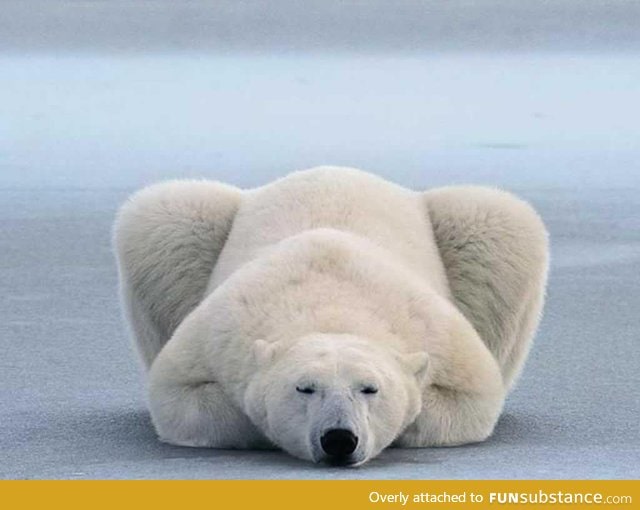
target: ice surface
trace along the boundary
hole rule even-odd
[[[239,56],[166,55],[162,56],[0,56],[3,89],[0,95],[0,186],[112,187],[142,185],[161,178],[205,176],[251,186],[296,169],[322,164],[357,166],[422,187],[458,182],[490,183],[504,186],[623,187],[640,184],[640,130],[636,124],[640,113],[640,58],[629,56],[504,55],[342,56]]]

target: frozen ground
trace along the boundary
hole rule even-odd
[[[1,186],[109,187],[138,186],[163,178],[206,175],[248,186],[264,182],[287,171],[327,163],[358,166],[398,180],[424,186],[470,181],[515,186],[629,187],[640,184],[640,56],[629,55],[541,54],[511,55],[483,54],[372,56],[319,55],[294,56],[260,55],[209,56],[195,55],[0,55],[2,86],[0,94],[0,158]]]
[[[248,2],[223,2],[222,18],[210,17],[199,2],[186,2],[174,12],[166,1],[138,2],[125,13],[123,1],[4,2],[0,28],[0,436],[0,478],[637,478],[640,474],[640,85],[640,40],[636,2],[515,2],[485,0],[454,11],[439,3],[399,2],[393,13],[381,2],[364,12],[357,3],[314,2],[310,12],[296,12],[294,2],[278,1],[273,9],[258,13]],[[484,444],[448,449],[390,450],[361,469],[314,467],[277,452],[239,452],[184,449],[157,442],[144,405],[144,385],[118,309],[115,266],[109,245],[110,226],[117,206],[132,189],[165,177],[210,177],[252,187],[290,171],[323,163],[357,166],[416,188],[463,182],[495,184],[521,193],[537,206],[551,231],[553,260],[546,314],[520,384],[510,398],[494,436]]]

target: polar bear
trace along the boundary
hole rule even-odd
[[[356,169],[323,167],[294,173],[262,187],[246,190],[212,181],[172,181],[153,185],[133,195],[120,209],[113,229],[123,306],[144,365],[148,368],[149,408],[159,439],[177,445],[226,448],[280,448],[304,460],[356,466],[374,457],[388,446],[423,447],[481,442],[492,433],[507,393],[520,373],[541,315],[548,269],[548,237],[541,219],[528,204],[501,190],[472,186],[446,187],[418,193]]]

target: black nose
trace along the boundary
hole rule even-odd
[[[350,430],[344,429],[329,429],[321,438],[321,444],[322,448],[328,455],[336,457],[343,457],[352,454],[355,450],[359,439]]]

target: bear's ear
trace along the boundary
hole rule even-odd
[[[262,339],[259,339],[254,342],[253,348],[253,352],[254,358],[258,366],[263,366],[268,363],[272,360],[275,354],[278,345],[274,342],[268,342]]]
[[[426,379],[429,362],[429,355],[425,352],[416,352],[408,354],[401,354],[401,362],[415,375],[418,380],[422,382]]]

